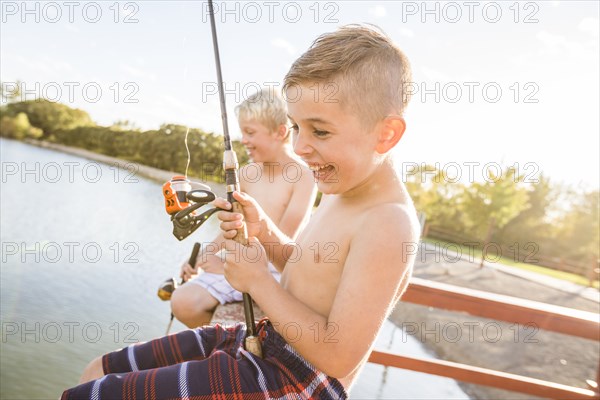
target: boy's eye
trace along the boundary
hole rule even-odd
[[[330,132],[322,130],[315,129],[314,128],[313,133],[316,137],[322,138],[327,136],[331,133]],[[299,132],[299,128],[297,124],[294,124],[289,128],[291,132],[293,135],[297,135]]]

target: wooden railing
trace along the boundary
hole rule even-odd
[[[593,340],[600,341],[600,315],[592,313],[503,295],[494,294],[413,277],[402,301],[451,311],[466,312],[471,315],[485,318],[526,325],[533,325],[541,329]],[[562,399],[600,399],[598,390],[585,389],[518,375],[444,360],[411,357],[378,350],[373,350],[368,361],[378,364],[442,376],[466,382],[498,388],[547,398]],[[213,316],[213,322],[224,324],[234,324],[243,320],[243,311],[242,302],[224,305],[219,305]],[[260,318],[263,312],[255,307],[255,317]],[[596,382],[600,383],[600,369]]]
[[[471,315],[514,323],[535,325],[541,329],[552,331],[598,341],[600,340],[600,316],[593,313],[527,300],[484,292],[416,278],[412,278],[409,286],[401,301],[453,311],[467,312]],[[579,388],[513,374],[442,360],[409,357],[382,351],[374,350],[370,356],[369,362],[447,377],[462,381],[549,398],[564,399],[600,399],[597,386],[595,390]],[[596,382],[600,383],[600,369]]]

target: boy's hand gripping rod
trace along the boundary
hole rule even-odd
[[[238,171],[238,163],[236,153],[232,150],[231,140],[229,135],[223,84],[215,23],[213,4],[212,0],[208,1],[215,61],[217,71],[218,87],[223,128],[224,138],[224,149],[223,161],[225,173],[227,199],[232,205],[232,212],[243,213],[242,207],[233,196],[233,191],[239,191]],[[243,299],[244,311],[247,329],[247,335],[245,341],[246,350],[257,356],[262,357],[262,351],[260,341],[256,335],[256,331],[252,301],[251,296],[247,293],[243,293]],[[234,240],[244,246],[248,245],[248,237],[245,224],[238,231]]]

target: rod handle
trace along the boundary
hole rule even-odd
[[[194,243],[193,249],[189,259],[189,264],[194,268],[200,249],[201,246],[200,243],[196,242],[197,243]]]
[[[248,235],[246,226],[245,221],[239,230],[238,228],[236,236],[232,239],[243,246],[248,246]],[[232,206],[232,211],[243,215],[243,208],[241,204],[237,200],[233,199]]]
[[[245,339],[245,346],[246,350],[258,357],[261,358],[263,357],[262,352],[262,347],[259,338],[256,336],[247,336]]]
[[[195,266],[197,258],[198,255],[201,247],[201,243],[196,242],[193,247],[192,252],[188,261],[188,262],[192,268],[192,270]],[[186,282],[185,278],[182,278],[180,285],[184,284]]]

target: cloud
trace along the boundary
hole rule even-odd
[[[412,30],[402,27],[399,31],[399,33],[403,36],[411,38],[414,37],[414,33]]]
[[[272,40],[271,41],[271,45],[275,46],[273,47],[281,48],[287,51],[290,55],[294,56],[297,52],[294,46],[284,39],[280,38],[276,38]]]
[[[56,71],[60,71],[73,72],[74,69],[70,63],[62,61],[63,60],[52,60],[48,58],[45,58],[46,62],[50,64]]]
[[[580,59],[582,61],[596,61],[598,58],[598,40],[576,41],[570,40],[565,36],[552,33],[543,30],[536,33],[536,38],[542,42],[543,46],[540,54],[545,55],[567,57]]]
[[[69,63],[60,59],[51,58],[46,56],[41,58],[38,58],[9,53],[2,53],[3,59],[11,60],[13,64],[12,67],[21,70],[27,70],[38,73],[40,72],[54,75],[58,72],[64,72],[73,73],[74,69],[72,65]],[[38,79],[42,79],[41,75]]]
[[[121,70],[125,71],[131,75],[136,78],[148,79],[152,81],[156,81],[157,78],[155,74],[133,67],[127,64],[121,64],[120,66]]]
[[[71,24],[66,24],[64,25],[63,25],[67,31],[73,32],[75,33],[79,33],[81,32],[79,28]]]
[[[438,70],[425,66],[421,66],[420,70],[423,74],[427,80],[437,82],[446,82],[450,81],[450,80],[449,76]]]
[[[570,52],[581,52],[582,48],[581,44],[574,42],[569,41],[565,36],[551,33],[547,31],[543,30],[536,34],[537,39],[541,41],[544,45],[546,50],[552,53],[558,52],[566,50]]]
[[[383,6],[377,5],[377,6],[369,8],[368,11],[369,14],[377,18],[382,18],[386,16],[387,15],[387,11],[386,10]]]
[[[579,23],[578,28],[580,31],[588,33],[596,38],[599,37],[599,20],[598,18],[586,17]]]
[[[547,31],[543,30],[536,34],[537,39],[541,41],[546,47],[551,48],[555,48],[562,45],[566,45],[567,43],[566,37],[561,35],[553,34]]]
[[[166,95],[162,95],[162,99],[161,103],[167,106],[171,106],[175,109],[188,109],[188,111],[191,111],[190,104],[188,104],[173,96],[165,94]]]

